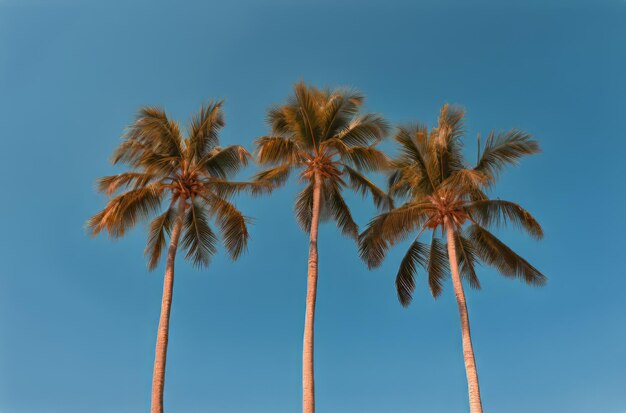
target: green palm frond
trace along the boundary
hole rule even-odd
[[[510,222],[520,228],[524,229],[529,234],[536,239],[541,239],[543,236],[543,230],[537,220],[526,210],[519,205],[510,201],[486,199],[472,202],[467,205],[466,209],[470,214],[481,226],[486,227],[494,226],[498,227],[505,226]]]
[[[524,259],[518,255],[501,241],[488,231],[478,225],[471,225],[468,230],[471,239],[475,247],[477,255],[487,264],[492,266],[505,276],[522,278],[527,283],[533,285],[543,285],[547,282],[547,278],[538,270]]]
[[[208,266],[211,258],[216,252],[217,237],[209,225],[207,213],[202,205],[197,201],[192,201],[186,213],[183,226],[182,247],[187,251],[186,258],[191,259],[194,266],[199,267]]]
[[[401,304],[406,307],[410,304],[415,287],[415,278],[417,271],[417,266],[420,266],[426,269],[429,258],[429,247],[427,244],[421,243],[416,239],[410,246],[401,262],[395,281],[398,298]]]

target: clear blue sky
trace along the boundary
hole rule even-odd
[[[145,228],[140,226],[122,241],[86,237],[83,224],[105,201],[94,189],[95,178],[116,171],[106,161],[139,105],[164,105],[173,116],[183,121],[210,97],[226,98],[227,125],[222,141],[250,146],[254,138],[265,133],[264,115],[268,105],[282,101],[299,78],[321,86],[351,85],[367,94],[367,110],[383,112],[393,123],[420,120],[433,124],[441,103],[459,103],[467,109],[470,144],[478,132],[516,127],[533,132],[545,151],[504,176],[495,195],[521,202],[542,222],[547,236],[539,243],[509,231],[500,235],[549,276],[549,284],[540,290],[500,277],[487,268],[480,269],[483,291],[469,291],[469,310],[486,412],[626,413],[626,274],[622,262],[625,247],[624,114],[626,107],[626,1],[617,0],[561,1],[457,1],[393,2],[269,1],[263,7],[253,2],[127,2],[0,0],[0,173],[2,232],[0,239],[0,413],[131,413],[148,411],[155,337],[162,289],[162,267],[149,274],[143,255]],[[166,409],[171,412],[290,413],[300,410],[300,369],[308,241],[291,215],[296,180],[270,198],[238,200],[242,211],[256,218],[248,254],[233,264],[221,252],[207,271],[197,271],[179,261],[174,297],[166,387]],[[468,411],[457,309],[449,283],[438,302],[430,298],[424,277],[419,278],[414,305],[404,310],[396,301],[393,278],[405,246],[394,249],[380,270],[369,272],[359,260],[353,242],[341,238],[332,225],[324,225],[320,235],[320,272],[316,344],[317,403],[319,412],[451,413]],[[349,197],[361,226],[374,212],[368,203]]]

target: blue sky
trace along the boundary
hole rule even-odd
[[[626,315],[624,255],[624,111],[626,103],[626,1],[435,2],[284,2],[131,2],[0,0],[0,173],[2,232],[0,247],[0,413],[127,413],[148,411],[155,336],[162,288],[162,267],[149,274],[144,259],[145,227],[139,227],[123,240],[89,239],[83,224],[105,201],[94,189],[95,178],[117,171],[106,162],[122,131],[142,104],[162,105],[181,122],[211,97],[224,98],[227,122],[222,141],[252,147],[253,139],[265,133],[264,114],[270,104],[281,102],[298,79],[322,86],[352,85],[367,94],[366,109],[383,113],[393,123],[421,120],[432,125],[443,102],[458,103],[467,109],[468,154],[475,154],[475,133],[517,127],[536,135],[544,152],[505,174],[494,195],[523,203],[543,224],[546,238],[538,243],[509,230],[499,233],[551,279],[542,290],[500,277],[485,266],[479,270],[483,291],[468,291],[469,310],[485,409],[492,412],[626,412]],[[291,212],[296,180],[269,198],[239,198],[240,209],[255,218],[248,254],[234,264],[221,251],[208,270],[196,271],[179,259],[174,295],[166,388],[166,410],[180,412],[289,413],[300,410],[300,362],[306,279],[307,235],[300,231]],[[359,260],[353,242],[340,237],[332,225],[323,225],[320,235],[320,272],[316,337],[317,406],[319,412],[465,412],[467,399],[457,310],[449,282],[437,302],[429,295],[424,277],[420,276],[413,305],[405,310],[396,301],[393,280],[405,246],[396,247],[380,269],[369,272]],[[370,204],[350,196],[357,221],[363,226],[374,212]]]

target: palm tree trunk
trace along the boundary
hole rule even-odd
[[[459,272],[457,255],[456,254],[455,231],[451,222],[446,217],[445,222],[447,236],[448,252],[454,290],[460,315],[462,334],[462,340],[464,357],[468,386],[470,409],[470,413],[482,413],[482,406],[477,371],[471,338],[469,318],[467,309],[465,296]]]
[[[318,270],[318,253],[317,244],[321,191],[322,184],[320,175],[317,171],[314,176],[314,181],[312,213],[308,266],[307,290],[303,347],[303,413],[315,413],[314,381],[314,323]]]
[[[152,393],[151,413],[163,413],[163,398],[165,373],[169,328],[169,321],[172,299],[174,276],[174,266],[178,243],[182,228],[185,210],[186,200],[182,197],[179,202],[176,219],[171,234],[165,273],[160,318],[157,335],[157,339],[153,374]]]

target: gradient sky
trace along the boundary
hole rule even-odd
[[[321,86],[352,85],[367,94],[367,110],[381,112],[394,123],[420,120],[432,125],[443,102],[458,103],[467,109],[468,154],[475,154],[475,135],[495,129],[521,128],[535,135],[545,151],[506,173],[494,195],[522,203],[542,222],[547,237],[539,243],[508,230],[498,233],[549,277],[549,285],[539,290],[499,276],[485,266],[479,270],[483,291],[467,291],[473,337],[486,412],[626,413],[626,275],[623,264],[625,242],[624,115],[626,108],[626,2],[617,0],[561,1],[434,1],[324,1],[216,2],[125,2],[0,0],[0,173],[2,232],[0,239],[0,413],[131,413],[148,411],[155,338],[161,298],[163,266],[149,274],[143,256],[146,228],[139,227],[121,241],[87,237],[83,222],[105,204],[94,188],[95,178],[118,171],[107,163],[122,131],[142,104],[163,105],[173,117],[184,121],[208,98],[225,98],[227,126],[221,135],[224,144],[240,143],[251,149],[254,138],[265,133],[264,114],[270,104],[282,102],[299,79]],[[172,312],[165,406],[169,412],[292,413],[301,409],[301,351],[308,242],[292,215],[292,203],[298,184],[296,179],[267,199],[238,198],[240,208],[255,219],[248,254],[234,264],[221,251],[207,270],[197,271],[179,259]],[[395,296],[394,275],[406,245],[394,248],[381,268],[371,272],[359,261],[354,243],[340,237],[333,225],[323,225],[320,234],[320,269],[316,338],[317,407],[319,412],[451,413],[468,411],[457,307],[448,282],[441,298],[434,302],[421,275],[412,307],[403,310]],[[363,226],[375,211],[368,202],[349,196],[357,220]]]

